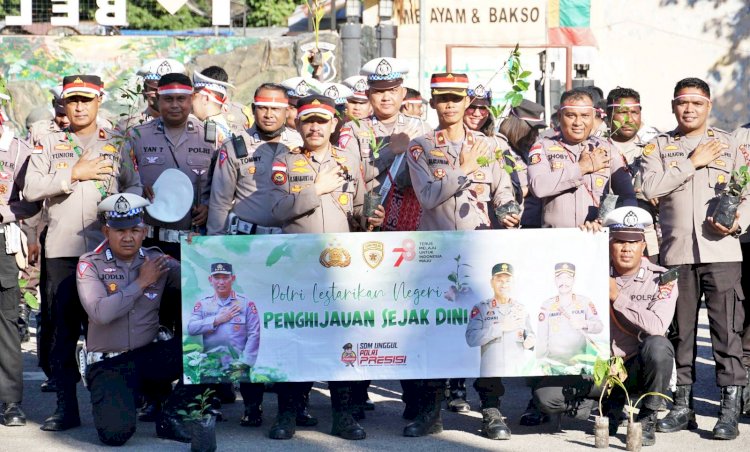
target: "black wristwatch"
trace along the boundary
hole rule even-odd
[[[733,232],[730,235],[733,237],[738,238],[742,233],[742,227],[738,225],[737,229]]]

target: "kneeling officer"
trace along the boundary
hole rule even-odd
[[[107,445],[122,445],[134,434],[136,426],[136,402],[134,395],[154,384],[173,381],[181,377],[181,344],[179,338],[159,326],[159,311],[163,303],[180,303],[180,264],[156,248],[141,248],[144,237],[143,208],[149,202],[140,196],[124,193],[111,196],[101,202],[97,209],[104,215],[104,234],[107,240],[94,251],[81,256],[77,268],[77,286],[81,302],[89,317],[84,374],[90,391],[94,421],[100,440]],[[164,410],[157,422],[157,436],[187,442],[191,439],[175,413],[179,401],[174,392],[166,401]]]

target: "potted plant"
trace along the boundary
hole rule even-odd
[[[734,223],[736,216],[737,210],[741,201],[742,192],[747,185],[750,184],[750,176],[747,166],[742,166],[736,171],[733,170],[731,180],[726,186],[724,192],[720,194],[715,202],[714,207],[710,215],[716,223],[730,229]]]
[[[211,399],[215,391],[207,389],[203,393],[196,396],[195,401],[188,404],[188,410],[180,410],[176,413],[181,415],[185,421],[189,424],[192,433],[191,452],[213,452],[217,450],[216,437],[216,417],[208,412],[211,407]]]
[[[609,396],[616,385],[622,389],[626,398],[626,406],[628,421],[626,440],[626,450],[636,452],[641,450],[642,444],[642,424],[634,419],[635,410],[643,399],[648,396],[659,396],[671,401],[670,397],[657,392],[647,392],[643,394],[633,403],[624,384],[627,377],[627,373],[622,357],[612,357],[608,360],[597,359],[594,368],[594,383],[598,386],[603,386],[599,401],[599,415],[595,419],[595,448],[607,448],[609,440],[609,420],[607,416],[603,416],[603,398],[605,394]]]

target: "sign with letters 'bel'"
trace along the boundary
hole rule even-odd
[[[106,26],[127,26],[127,0],[96,0],[95,20],[98,24]],[[54,26],[77,26],[79,22],[79,0],[51,0],[51,12],[50,23]],[[211,0],[212,8],[212,26],[227,26],[231,24],[230,9],[230,0]],[[32,4],[35,0],[20,0],[20,15],[5,17],[6,25],[11,26],[26,26],[32,24]],[[167,12],[173,15],[186,4],[188,0],[156,0]]]
[[[609,357],[608,234],[592,234],[573,229],[540,230],[354,233],[199,237],[182,244],[182,298],[184,379],[186,383],[401,379],[552,375],[591,373],[596,359]]]

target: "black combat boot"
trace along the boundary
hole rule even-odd
[[[469,404],[466,400],[467,393],[465,383],[465,379],[461,378],[462,379],[448,379],[448,386],[449,392],[447,404],[449,410],[455,412],[469,412],[471,409]]]
[[[499,410],[500,401],[500,397],[496,395],[491,395],[483,392],[479,392],[481,404],[482,422],[482,434],[490,439],[503,440],[510,439],[511,435],[511,431],[505,422],[502,415]]]
[[[177,414],[174,410],[165,409],[156,415],[156,431],[157,437],[170,440],[186,443],[190,443],[192,439],[192,435],[188,426],[184,421],[181,416]]]
[[[2,417],[2,421],[3,425],[8,426],[22,426],[26,425],[26,416],[21,407],[21,403],[9,403],[4,406]]]
[[[331,388],[332,422],[331,434],[349,440],[360,440],[366,438],[366,432],[358,423],[353,416],[354,407],[352,393],[352,386],[345,384],[336,384],[334,388]]]
[[[296,429],[296,424],[295,420],[297,411],[298,397],[291,391],[283,391],[278,394],[278,412],[276,420],[269,432],[270,439],[290,439],[294,436]]]
[[[666,416],[657,422],[657,431],[668,433],[680,431],[686,428],[692,430],[698,428],[693,407],[692,385],[678,385],[674,395],[674,401],[672,409]]]
[[[482,434],[488,438],[495,440],[507,440],[511,438],[511,431],[504,421],[501,412],[496,408],[482,408]]]
[[[419,411],[415,418],[414,422],[410,423],[404,428],[403,435],[407,437],[420,437],[429,434],[441,433],[443,430],[443,425],[440,411],[444,395],[444,390],[442,386],[429,385],[418,388],[418,401]]]
[[[655,444],[656,440],[656,424],[658,411],[652,410],[644,406],[640,410],[636,420],[642,424],[642,446],[651,446]],[[656,396],[648,396],[652,398]]]
[[[521,416],[519,421],[520,425],[525,426],[537,426],[543,423],[549,422],[549,415],[542,413],[536,405],[532,397],[528,402],[526,410]]]
[[[295,421],[297,426],[306,427],[310,427],[318,425],[318,419],[314,417],[310,414],[308,409],[309,401],[309,392],[305,392],[299,399],[296,415]]]
[[[41,430],[48,431],[64,431],[81,425],[76,394],[75,386],[64,391],[57,391],[57,405],[56,410],[51,416],[46,419],[41,427]]]
[[[743,390],[743,386],[725,386],[721,388],[721,400],[719,418],[713,429],[713,439],[732,440],[739,436],[738,421]]]
[[[255,403],[249,403],[244,406],[244,413],[240,420],[240,425],[246,427],[257,427],[262,425],[262,405]]]

